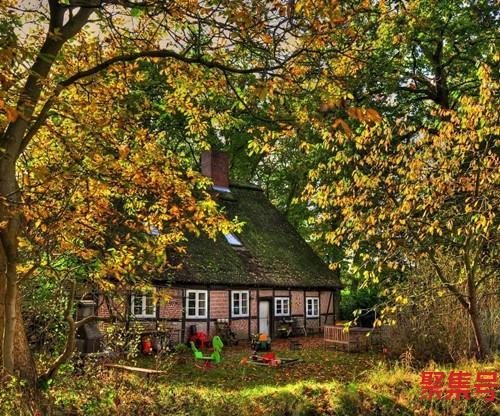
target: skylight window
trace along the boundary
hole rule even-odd
[[[217,185],[213,185],[212,188],[213,190],[224,193],[229,193],[230,191],[231,190],[227,187]]]
[[[242,242],[232,233],[226,233],[228,234],[223,234],[230,245],[239,247],[243,246]]]

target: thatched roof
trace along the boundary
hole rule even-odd
[[[187,255],[182,259],[183,267],[173,275],[174,283],[245,286],[274,287],[290,288],[294,287],[307,288],[330,288],[341,287],[337,274],[330,270],[279,211],[270,203],[260,188],[253,185],[243,185],[231,184],[230,193],[219,193],[217,197],[220,204],[224,206],[229,218],[237,218],[245,223],[241,233],[237,235],[244,246],[236,247],[229,244],[223,234],[215,242],[205,237],[193,238],[188,244]]]

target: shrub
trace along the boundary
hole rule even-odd
[[[356,322],[359,326],[366,327],[373,327],[375,316],[374,308],[380,301],[378,290],[369,288],[360,288],[356,290],[344,290],[341,295],[340,312],[341,319],[350,321],[356,318]],[[362,313],[358,316],[355,314],[358,310]]]

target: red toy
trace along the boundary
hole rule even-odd
[[[193,342],[197,348],[204,348],[208,346],[211,340],[211,339],[206,333],[202,332],[196,332],[195,334],[190,337],[189,342]]]

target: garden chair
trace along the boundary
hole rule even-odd
[[[204,368],[210,368],[212,363],[219,363],[222,359],[221,353],[224,345],[220,337],[215,335],[212,340],[213,351],[211,355],[205,357],[202,352],[198,350],[194,342],[191,341],[191,347],[193,351],[195,357],[195,361],[202,360],[204,361]]]

